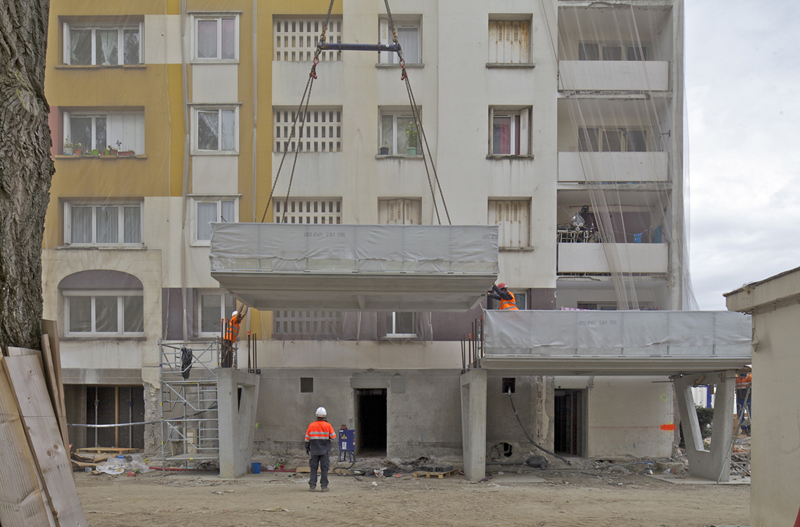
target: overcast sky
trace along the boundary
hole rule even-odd
[[[725,309],[724,293],[784,271],[800,266],[800,77],[800,3],[796,0],[773,0],[758,2],[739,0],[686,0],[686,96],[688,110],[690,190],[690,252],[693,286],[701,310]]]

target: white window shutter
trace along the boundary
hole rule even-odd
[[[417,225],[421,224],[421,200],[413,199],[404,200],[404,224],[411,225]]]
[[[145,147],[144,114],[137,114],[133,116],[134,134],[134,149],[137,155],[145,155]]]
[[[63,210],[64,218],[64,244],[67,245],[71,244],[71,203],[67,202],[64,205],[64,212]]]
[[[491,154],[494,152],[493,147],[494,123],[494,109],[490,106],[489,113],[489,123],[488,140],[489,146],[488,153]]]
[[[69,112],[62,112],[63,128],[63,134],[64,142],[66,142],[66,138],[69,137],[71,142],[73,139],[71,136],[71,117]],[[63,153],[63,143],[61,146]]]
[[[389,45],[392,39],[389,33],[389,27],[387,19],[380,19],[379,24],[379,39],[381,44]],[[380,58],[380,63],[391,63],[391,52],[382,52],[379,54]]]
[[[491,63],[496,63],[500,62],[498,55],[499,29],[501,25],[497,22],[489,22],[489,57],[488,61]]]
[[[71,47],[70,28],[69,24],[65,22],[63,25],[63,63],[66,65],[70,65],[71,61]]]
[[[519,155],[524,156],[529,155],[529,150],[530,138],[529,129],[530,109],[525,109],[520,112],[520,128],[519,132],[520,142],[520,150]]]

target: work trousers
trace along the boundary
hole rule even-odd
[[[321,474],[320,483],[323,488],[327,487],[329,482],[328,477],[328,473],[330,466],[329,452],[322,455],[311,455],[309,460],[310,476],[309,485],[313,487],[316,486],[317,480],[317,470],[319,466]]]

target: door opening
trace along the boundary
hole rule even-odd
[[[387,389],[356,389],[356,452],[359,457],[383,457],[387,455]]]
[[[144,421],[144,390],[142,386],[86,386],[86,424],[116,424],[139,423]],[[88,447],[111,447],[144,449],[144,425],[132,425],[134,426],[94,428],[87,431],[85,439],[86,446],[75,444],[75,448]]]
[[[554,451],[558,453],[586,457],[586,390],[565,390],[557,389],[554,395]]]

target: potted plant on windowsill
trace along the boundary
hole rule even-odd
[[[386,141],[382,144],[384,145],[380,147],[380,155],[387,155],[389,154],[389,150],[388,141]]]
[[[123,150],[122,147],[122,143],[119,141],[117,141],[116,144],[118,148],[117,153],[117,157],[132,157],[136,155],[135,151],[131,150]]]
[[[74,151],[74,146],[72,142],[71,141],[69,136],[66,136],[65,141],[63,147],[63,155],[73,155]]]
[[[74,155],[78,156],[82,155],[83,151],[81,143],[75,143],[73,146],[73,151]]]
[[[407,138],[408,149],[407,154],[410,156],[417,156],[417,151],[418,139],[419,131],[414,121],[410,121],[407,125],[405,131]]]

